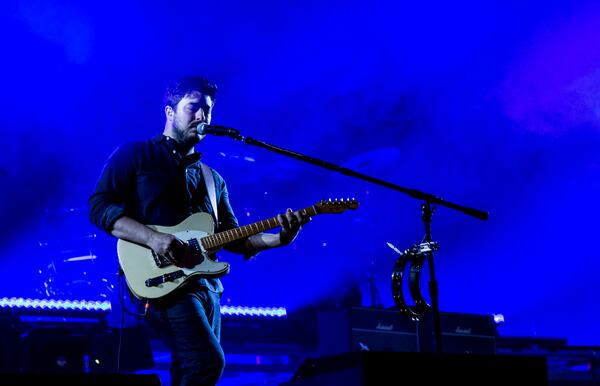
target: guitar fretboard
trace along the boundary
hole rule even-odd
[[[203,237],[200,241],[206,250],[222,248],[225,245],[233,242],[259,233],[268,230],[273,229],[280,226],[276,216],[264,220],[229,230],[217,233]],[[316,215],[318,212],[314,206],[311,206],[294,213],[304,213],[310,217]]]

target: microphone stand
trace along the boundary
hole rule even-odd
[[[446,201],[431,194],[425,193],[415,189],[411,189],[394,184],[387,181],[363,174],[347,168],[270,144],[242,135],[236,130],[232,130],[227,136],[250,145],[261,147],[271,151],[337,172],[347,176],[355,177],[408,195],[423,202],[421,206],[422,218],[425,230],[425,238],[428,243],[432,242],[431,231],[431,219],[435,208],[431,205],[441,205],[458,211],[481,220],[487,220],[489,216],[488,212]],[[440,315],[438,297],[438,287],[434,268],[433,253],[431,250],[427,255],[430,274],[429,288],[432,307],[435,342],[435,351],[441,353],[442,349],[441,328]]]

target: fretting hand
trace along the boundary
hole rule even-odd
[[[311,219],[304,210],[296,212],[292,211],[289,207],[284,215],[279,214],[277,218],[281,226],[281,229],[279,235],[280,245],[288,245],[294,241],[297,236],[303,225],[310,221]]]

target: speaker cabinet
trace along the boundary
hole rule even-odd
[[[419,345],[417,323],[406,316],[402,315],[395,309],[384,309],[360,307],[349,307],[322,311],[318,314],[319,346],[319,352],[324,355],[337,354],[352,351],[385,351],[402,352],[419,351]]]
[[[145,324],[139,324],[134,326],[125,328],[113,328],[106,331],[105,333],[96,335],[91,338],[87,351],[89,363],[89,370],[94,373],[106,373],[129,372],[146,369],[150,369],[155,368],[155,364],[148,330]]]
[[[17,372],[19,371],[20,361],[20,338],[16,329],[9,325],[0,324],[0,373]]]
[[[519,384],[531,386],[548,386],[546,358],[539,356],[514,356],[436,353],[384,352],[362,351],[306,359],[290,380],[281,384],[281,386],[327,386],[334,385],[357,386],[381,386],[443,384],[458,384],[462,386],[474,386],[498,384]]]
[[[459,313],[440,312],[442,352],[446,353],[469,354],[487,354],[492,355],[496,353],[496,348],[497,330],[492,315]],[[419,321],[419,334],[422,352],[437,352],[435,344],[435,337],[433,323],[433,314],[430,312]]]
[[[85,363],[84,358],[89,337],[85,335],[73,334],[68,328],[53,327],[48,328],[36,328],[24,334],[21,343],[21,371],[28,373],[60,374],[81,373],[85,371]]]
[[[33,329],[24,334],[20,343],[20,372],[29,373],[59,374],[102,373],[130,372],[137,370],[154,368],[155,364],[148,334],[145,325],[140,325],[123,329],[112,329],[96,334],[84,334],[78,333],[66,327],[46,327]]]

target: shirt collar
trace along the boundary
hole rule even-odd
[[[152,138],[153,143],[157,145],[163,144],[168,146],[172,149],[179,151],[181,150],[179,143],[175,140],[163,134],[158,134]],[[197,162],[201,159],[202,153],[196,151],[189,155],[184,155],[180,152],[181,155],[184,160],[186,165],[190,165]]]

